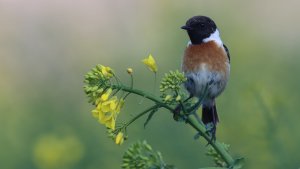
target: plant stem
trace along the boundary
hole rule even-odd
[[[169,111],[173,111],[173,108],[162,102],[163,101],[154,96],[141,90],[135,89],[125,86],[115,85],[111,85],[111,88],[114,89],[120,89],[127,92],[133,93],[137,95],[141,96],[150,100],[154,102],[159,105],[161,106],[159,107],[163,107],[169,110]]]
[[[216,139],[216,141],[212,141],[210,136],[206,133],[206,128],[198,123],[193,117],[189,116],[187,120],[188,125],[189,124],[203,136],[216,151],[217,153],[221,155],[221,156],[224,160],[228,166],[233,166],[234,162],[234,160],[224,148]]]
[[[210,136],[206,133],[206,128],[202,125],[197,122],[195,118],[188,116],[187,120],[186,118],[186,123],[187,123],[200,133],[205,139],[216,151],[224,160],[228,166],[233,166],[234,162],[234,160],[230,155],[218,141],[212,141]],[[111,88],[114,89],[120,89],[127,92],[136,94],[137,95],[144,97],[156,103],[156,105],[152,106],[139,114],[129,121],[126,125],[127,126],[148,112],[154,109],[156,109],[162,107],[168,110],[172,113],[174,112],[174,108],[164,103],[163,101],[152,95],[143,91],[129,87],[121,85],[112,85]]]
[[[158,104],[155,105],[150,107],[137,115],[128,122],[126,123],[125,127],[129,127],[128,126],[139,118],[141,117],[150,111],[154,109],[156,109],[160,107],[160,105],[156,105]]]

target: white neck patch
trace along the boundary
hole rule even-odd
[[[218,29],[215,29],[217,30],[213,33],[207,38],[203,39],[203,42],[206,43],[210,41],[214,41],[216,44],[217,42],[217,44],[220,48],[223,44],[222,40],[221,40]]]
[[[191,41],[188,41],[187,46],[188,46],[192,45]]]

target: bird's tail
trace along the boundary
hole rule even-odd
[[[210,104],[209,106],[204,104],[202,108],[202,120],[204,124],[213,123],[215,125],[216,125],[218,121],[219,122],[218,114],[217,113],[216,105],[214,102],[211,106]]]

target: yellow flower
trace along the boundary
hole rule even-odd
[[[156,62],[151,54],[147,57],[149,58],[145,58],[144,60],[141,61],[149,68],[149,70],[156,73],[158,69],[157,68]]]
[[[112,92],[112,89],[110,88],[105,92],[107,93],[102,94],[100,98],[100,99],[102,102],[108,100],[108,99]],[[99,101],[98,100],[98,102],[99,102]]]
[[[176,101],[180,101],[181,100],[181,96],[179,94],[176,98]]]
[[[103,74],[103,76],[107,78],[111,78],[113,76],[113,72],[111,68],[107,66],[100,65],[100,69],[102,74]]]
[[[103,111],[104,112],[115,112],[115,111],[117,107],[118,101],[116,96],[112,97],[112,98],[108,100],[103,102],[100,106],[100,103],[97,107]]]
[[[125,102],[123,99],[120,99],[117,104],[116,111],[115,109],[116,113],[118,113],[122,110],[121,109],[123,106]]]
[[[113,130],[115,129],[115,125],[116,119],[117,117],[115,113],[111,112],[104,112],[100,110],[99,112],[98,119],[99,123],[103,124],[107,127]]]
[[[111,129],[114,130],[115,130],[116,118],[117,117],[112,117],[110,120],[106,121],[105,125],[106,127]]]
[[[124,104],[124,100],[123,99],[117,100],[119,99],[115,96],[109,99],[107,98],[104,99],[101,99],[94,110],[92,110],[92,114],[94,118],[97,118],[100,123],[113,130],[115,129],[116,119],[121,109]]]
[[[115,142],[117,145],[121,145],[124,141],[124,134],[121,132],[119,132],[116,137]]]
[[[133,73],[133,69],[132,68],[128,68],[127,71],[128,74],[132,74]]]
[[[99,118],[99,113],[98,109],[95,109],[90,112],[92,112],[92,116],[95,118]]]

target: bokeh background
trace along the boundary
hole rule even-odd
[[[106,136],[105,128],[92,118],[90,111],[93,107],[88,104],[82,88],[84,74],[97,63],[112,66],[124,82],[128,82],[129,78],[125,71],[128,66],[133,68],[137,87],[151,91],[153,87],[153,76],[140,61],[151,52],[159,64],[159,79],[166,71],[179,69],[182,55],[188,39],[186,33],[180,28],[190,16],[205,15],[212,17],[220,28],[222,39],[230,49],[232,69],[231,79],[226,91],[217,99],[221,122],[219,124],[217,138],[231,145],[230,150],[234,157],[246,157],[246,168],[276,169],[289,168],[294,169],[300,167],[299,96],[300,87],[299,46],[300,42],[299,1],[295,0],[278,1],[266,0],[241,1],[237,0],[230,1],[178,0],[156,0],[148,1],[126,0],[92,0],[88,1],[70,0],[0,0],[0,169],[54,169],[109,169],[120,168],[122,156],[127,147],[137,140],[145,139],[157,150],[161,151],[167,163],[176,165],[178,169],[203,167],[213,165],[212,159],[204,155],[206,150],[204,141],[192,140],[196,132],[184,124],[174,122],[170,114],[162,111],[155,116],[146,129],[143,128],[143,119],[129,128],[129,139],[121,146],[117,146]],[[141,98],[130,98],[121,114],[127,117],[149,103],[138,104]]]

